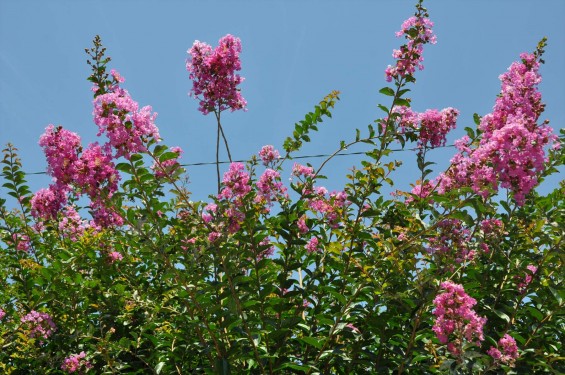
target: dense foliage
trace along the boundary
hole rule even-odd
[[[455,127],[459,113],[455,108],[414,112],[409,95],[418,68],[422,69],[424,46],[437,40],[422,2],[397,34],[406,41],[393,55],[396,60],[384,73],[391,86],[380,89],[387,103],[379,106],[383,117],[345,141],[319,167],[295,163],[291,171],[283,170],[284,162],[292,159],[336,106],[340,93],[332,91],[299,122],[279,150],[267,145],[246,164],[232,162],[221,180],[218,162],[218,192],[207,202],[192,202],[180,160],[182,149],[162,145],[151,106],[141,107],[123,87],[124,80],[117,71],[107,71],[109,60],[98,36],[89,53],[94,96],[93,117],[104,143],[83,146],[78,134],[50,124],[40,139],[54,183],[32,194],[15,147],[9,144],[3,151],[3,196],[0,202],[0,373],[106,373],[220,374],[237,373],[371,374],[380,373],[565,373],[564,245],[565,209],[563,180],[551,193],[542,196],[533,189],[564,163],[563,142],[541,118],[544,107],[538,87],[545,39],[533,53],[524,53],[501,77],[502,87],[491,114],[473,116],[477,129],[467,128],[467,136],[456,142],[458,151],[446,171],[435,173],[426,151],[445,145],[446,133]],[[239,84],[241,41],[227,34],[215,49],[199,41],[190,49],[187,68],[202,114],[215,113],[218,133],[216,151],[222,138],[227,149],[220,113],[246,108]],[[325,164],[338,153],[360,143],[371,145],[363,163],[349,173],[344,190],[330,192],[321,185]],[[413,147],[420,175],[411,192],[382,193],[401,167],[391,149]]]

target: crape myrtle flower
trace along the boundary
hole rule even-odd
[[[238,87],[245,79],[235,72],[242,70],[239,55],[242,49],[240,39],[228,34],[220,39],[218,45],[214,50],[210,45],[196,40],[192,47],[187,51],[190,57],[187,61],[186,68],[193,83],[190,95],[199,100],[199,110],[205,115],[211,112],[221,112],[227,109],[233,111],[246,108],[247,103],[243,97]]]

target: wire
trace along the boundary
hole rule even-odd
[[[230,161],[208,162],[202,162],[192,163],[180,164],[181,167],[202,166],[221,164],[229,164],[234,162],[238,162],[243,163],[251,161],[249,160],[235,160],[231,162]],[[305,155],[292,157],[291,160],[300,159],[318,158],[327,157],[331,156],[331,154],[316,154],[314,155]],[[365,151],[361,151],[357,152],[341,152],[334,155],[335,156],[345,156],[362,155],[368,153]],[[413,148],[399,149],[393,149],[389,151],[393,152],[414,151],[419,150],[418,146]],[[24,174],[28,175],[43,175],[48,174],[45,172],[30,172]],[[448,148],[455,147],[455,145],[436,146],[434,149],[443,148]]]

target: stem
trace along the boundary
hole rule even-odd
[[[221,188],[220,176],[219,161],[219,151],[220,131],[220,125],[218,121],[217,135],[216,144],[216,161],[217,181],[217,188],[218,194],[220,194]]]
[[[215,112],[215,113],[217,121],[218,127],[224,142],[230,163],[232,162],[232,159],[231,154],[227,140],[227,139],[223,130],[223,128],[221,124],[221,112],[219,111]]]

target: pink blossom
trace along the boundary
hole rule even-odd
[[[396,79],[412,75],[416,69],[423,70],[423,45],[429,43],[436,44],[436,37],[432,32],[433,23],[427,18],[419,16],[417,17],[411,17],[402,23],[401,30],[396,33],[397,37],[403,36],[407,39],[407,43],[401,46],[400,49],[393,51],[393,56],[397,61],[395,66],[388,66],[385,72],[386,80],[389,82]]]
[[[460,111],[450,107],[440,111],[434,110],[429,110],[419,115],[420,124],[418,144],[424,147],[432,147],[430,148],[444,146],[446,142],[446,136],[448,132],[456,127],[456,121]]]
[[[456,127],[456,121],[460,111],[450,107],[443,109],[439,111],[435,109],[429,109],[422,113],[413,112],[409,107],[403,106],[394,106],[393,113],[398,114],[397,120],[399,132],[402,134],[410,132],[418,132],[418,146],[432,148],[445,146],[447,133]]]
[[[116,169],[109,151],[107,147],[102,147],[96,143],[90,144],[82,154],[80,158],[76,163],[76,171],[75,184],[93,200],[97,200],[105,198],[110,198],[118,188],[119,175]]]
[[[532,282],[533,278],[533,277],[537,271],[538,268],[536,266],[530,264],[530,265],[526,266],[526,269],[530,272],[525,272],[524,276],[517,286],[518,291],[520,294],[524,294],[527,290],[528,285]]]
[[[220,39],[217,47],[213,50],[211,46],[199,41],[195,41],[192,47],[187,51],[190,56],[185,66],[193,83],[190,95],[200,100],[199,110],[205,115],[211,112],[221,112],[227,109],[233,111],[246,108],[247,103],[241,94],[238,85],[242,83],[244,78],[234,72],[241,70],[241,64],[239,56],[242,48],[240,39],[228,34]]]
[[[248,173],[245,170],[243,163],[231,163],[228,171],[223,175],[223,183],[224,185],[218,197],[221,199],[233,200],[237,203],[240,203],[244,196],[251,191],[251,186],[249,185],[250,177]]]
[[[75,133],[62,128],[61,126],[48,125],[44,134],[40,136],[39,144],[42,148],[46,157],[48,165],[47,172],[49,175],[55,178],[59,188],[72,182],[76,172],[76,163],[82,150],[80,137]]]
[[[429,241],[430,245],[428,249],[429,253],[444,257],[457,263],[461,263],[465,261],[471,261],[475,258],[475,253],[469,246],[471,239],[471,231],[463,225],[463,222],[457,219],[444,219],[437,224],[438,232],[437,236],[430,238]]]
[[[49,314],[32,310],[31,312],[21,318],[21,321],[29,331],[29,337],[32,338],[40,337],[46,339],[50,337],[56,330],[56,326],[52,320],[51,316]]]
[[[12,238],[13,242],[16,247],[16,249],[20,251],[27,252],[30,250],[31,246],[30,239],[28,235],[19,233],[13,233]]]
[[[59,223],[59,229],[62,235],[67,238],[71,239],[71,241],[77,241],[79,237],[83,235],[87,225],[85,222],[80,216],[73,206],[66,206],[63,210],[63,214],[61,219]]]
[[[92,367],[91,363],[85,359],[86,355],[84,351],[80,352],[82,353],[77,354],[73,354],[66,358],[65,358],[63,363],[61,367],[62,370],[68,373],[71,373],[79,371],[91,369]]]
[[[321,215],[328,223],[333,228],[337,228],[342,217],[345,214],[343,209],[349,205],[349,201],[347,201],[347,195],[343,191],[328,193],[327,189],[320,187],[316,187],[315,190],[314,197],[308,200],[308,204],[312,211]]]
[[[0,308],[0,320],[2,320],[5,316],[6,314],[4,310]]]
[[[123,218],[111,208],[106,207],[103,201],[95,200],[92,201],[90,206],[92,210],[93,222],[95,227],[107,228],[108,227],[118,227],[123,225]]]
[[[498,348],[492,346],[487,352],[495,361],[495,363],[501,363],[512,367],[519,356],[518,349],[516,342],[510,335],[506,334],[498,341]]]
[[[65,192],[58,188],[57,185],[50,185],[48,189],[41,189],[33,196],[30,202],[31,206],[31,213],[34,218],[48,220],[56,218],[57,214],[63,205],[67,202],[67,198]]]
[[[210,232],[208,238],[209,242],[213,243],[214,242],[219,238],[221,237],[221,234],[217,232]]]
[[[113,252],[108,253],[108,258],[110,262],[110,263],[114,263],[123,259],[123,255],[120,253],[115,251],[111,251]]]
[[[277,200],[283,198],[287,196],[286,191],[286,187],[284,187],[281,181],[279,172],[271,169],[266,169],[257,182],[256,185],[258,189],[258,196],[260,200],[270,205],[272,201]]]
[[[525,197],[538,183],[538,175],[544,169],[545,155],[544,146],[557,142],[557,137],[547,123],[537,124],[539,118],[544,109],[544,105],[541,101],[541,95],[537,88],[541,80],[539,73],[539,64],[534,54],[521,54],[521,62],[514,62],[505,73],[500,76],[501,92],[497,98],[492,113],[484,116],[481,120],[479,128],[482,132],[482,137],[476,147],[472,149],[468,143],[468,139],[458,144],[459,153],[451,160],[452,166],[447,173],[438,176],[439,193],[455,188],[469,186],[478,194],[485,197],[498,190],[499,186],[512,191],[517,204],[524,205]]]
[[[274,161],[280,158],[280,155],[278,151],[271,145],[265,145],[267,146],[263,146],[259,153],[259,155],[264,165],[266,166],[273,162]]]
[[[476,301],[465,293],[464,288],[460,285],[448,281],[441,283],[441,288],[446,291],[438,295],[434,300],[435,309],[433,313],[436,317],[435,323],[432,329],[436,334],[439,341],[443,344],[452,343],[447,348],[452,354],[457,355],[461,354],[458,348],[462,346],[462,340],[463,338],[469,342],[473,342],[478,346],[484,340],[483,331],[483,327],[486,322],[486,318],[478,316],[472,309]]]
[[[306,216],[304,215],[298,219],[297,224],[298,228],[300,233],[303,234],[307,233],[309,230],[309,229],[306,223]]]
[[[149,105],[139,109],[138,103],[133,100],[127,91],[119,87],[110,92],[96,97],[94,101],[94,112],[93,110],[94,121],[99,129],[98,135],[105,133],[109,140],[109,144],[116,150],[115,158],[123,156],[128,160],[133,154],[146,151],[145,144],[150,140],[154,140],[158,141],[160,137],[158,130],[154,123],[157,113],[151,113],[152,109]]]
[[[292,175],[297,176],[295,177],[300,177],[302,176],[307,178],[310,177],[314,177],[314,172],[312,167],[304,166],[298,163],[294,163],[292,170]]]
[[[310,253],[317,252],[320,250],[319,246],[319,242],[318,238],[314,237],[312,237],[305,246],[309,254]]]
[[[274,246],[270,242],[269,238],[265,238],[258,244],[261,249],[257,256],[257,261],[259,261],[265,258],[269,258],[273,255],[275,250]]]
[[[358,328],[351,323],[349,323],[345,326],[347,327],[356,333],[360,334],[361,332]]]

